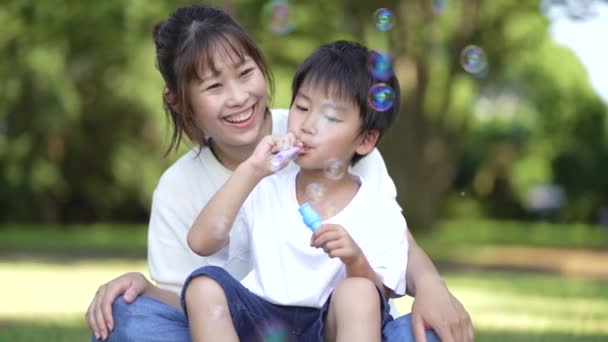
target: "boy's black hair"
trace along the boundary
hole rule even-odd
[[[395,94],[392,107],[385,111],[380,112],[368,106],[368,95],[372,86],[380,82],[374,78],[368,66],[374,52],[359,43],[344,41],[337,41],[321,46],[316,50],[300,64],[292,81],[292,92],[291,107],[300,89],[304,83],[310,84],[316,87],[322,87],[326,93],[331,92],[340,99],[355,104],[359,111],[362,121],[361,134],[376,129],[379,133],[379,141],[383,134],[395,121],[398,115],[400,106],[400,89],[398,79],[393,74],[389,79],[382,82],[390,86]],[[356,154],[353,156],[352,165],[364,156]]]

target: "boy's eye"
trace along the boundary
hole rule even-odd
[[[303,106],[297,105],[296,104],[296,108],[301,111],[308,111],[308,108]]]
[[[339,119],[329,115],[325,114],[324,116],[326,120],[329,120],[327,121],[338,123],[336,122],[341,122],[341,120],[339,120]]]

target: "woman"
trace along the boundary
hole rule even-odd
[[[163,99],[174,128],[169,151],[178,147],[183,135],[198,146],[183,156],[163,174],[154,193],[149,231],[148,258],[151,276],[157,282],[156,287],[139,273],[127,273],[100,287],[88,309],[87,320],[96,338],[118,341],[189,341],[188,324],[179,307],[179,293],[186,277],[192,270],[207,265],[221,266],[239,280],[249,270],[249,261],[230,257],[242,254],[230,250],[231,244],[213,256],[205,258],[197,256],[188,248],[186,240],[187,232],[200,210],[225,181],[236,167],[250,155],[261,138],[269,134],[286,134],[286,111],[267,109],[268,88],[272,94],[272,77],[259,49],[238,23],[222,10],[204,6],[192,6],[179,9],[164,23],[155,30],[157,65],[166,83]],[[469,316],[457,299],[450,294],[431,262],[409,235],[410,248],[407,271],[408,294],[416,295],[411,314],[391,321],[383,332],[388,340],[405,341],[415,336],[418,341],[425,340],[425,328],[433,328],[443,341],[472,341],[473,333]],[[395,197],[395,188],[377,149],[352,170],[389,195]],[[215,58],[217,51],[222,51],[225,58]],[[240,238],[237,231],[229,238]],[[219,217],[217,225],[224,224]]]

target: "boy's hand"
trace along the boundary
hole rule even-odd
[[[331,258],[338,257],[347,266],[358,260],[362,255],[362,251],[345,229],[341,225],[331,224],[323,224],[319,229],[314,232],[311,238],[311,246],[317,248],[321,247]]]
[[[260,141],[252,154],[246,161],[253,169],[257,173],[263,177],[265,177],[278,171],[286,167],[296,154],[292,158],[278,161],[275,157],[278,152],[294,146],[300,146],[303,144],[298,141],[293,133],[289,133],[282,137],[266,136]]]

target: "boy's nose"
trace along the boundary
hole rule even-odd
[[[317,121],[314,115],[310,114],[301,124],[300,129],[303,133],[311,135],[315,135],[317,131],[316,127]]]

